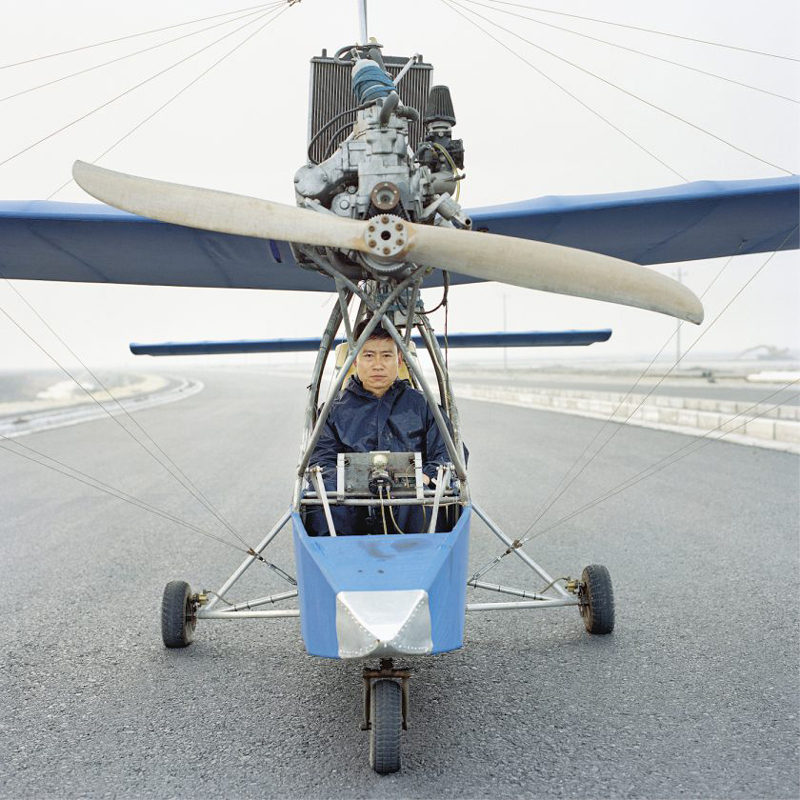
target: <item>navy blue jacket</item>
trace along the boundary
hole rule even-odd
[[[335,400],[319,441],[308,464],[322,466],[326,489],[335,491],[337,455],[341,452],[368,452],[372,451],[421,452],[424,473],[435,479],[438,465],[451,461],[445,443],[423,394],[404,380],[397,379],[380,399],[365,389],[359,379],[355,375],[349,381],[339,398]],[[340,506],[331,508],[338,533],[356,533],[371,532],[364,529],[366,512],[361,509]],[[419,507],[402,506],[394,508],[395,518],[403,532],[422,532],[424,523]],[[306,525],[310,533],[324,534],[328,532],[321,508],[314,507],[314,513],[307,514]],[[390,533],[394,528],[386,511]]]

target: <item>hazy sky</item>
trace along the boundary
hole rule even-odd
[[[450,84],[467,156],[462,202],[472,207],[548,195],[621,191],[676,184],[681,180],[439,1],[370,2],[370,30],[393,56],[421,52],[435,67],[435,82]],[[305,158],[309,57],[357,39],[356,0],[301,0],[102,159],[101,165],[135,174],[293,202],[292,177]],[[18,289],[89,364],[151,364],[128,355],[127,342],[319,335],[331,297],[319,294],[16,282]],[[771,162],[800,172],[799,105],[475,5],[471,7],[498,23]],[[142,0],[130,5],[104,0],[35,0],[5,5],[0,36],[1,63],[5,64],[247,6],[234,0]],[[675,325],[669,318],[612,305],[487,284],[455,288],[451,293],[450,331],[501,330],[505,295],[508,330],[614,327],[612,342],[573,352],[585,358],[656,352]],[[254,24],[0,167],[0,199],[44,199],[68,179],[75,158],[91,161],[256,28]],[[770,177],[782,174],[661,113],[480,20],[504,42],[692,180]],[[570,0],[549,8],[800,58],[800,8],[795,0],[750,4],[708,0],[674,0],[670,3]],[[243,19],[18,97],[1,101],[0,156],[2,160],[241,25]],[[796,251],[776,256],[698,345],[698,351],[738,350],[758,343],[800,347],[800,259]],[[800,99],[800,63],[505,6],[497,6],[584,33]],[[0,98],[219,22],[212,20],[0,71]],[[736,258],[706,298],[707,320],[711,322],[767,255]],[[0,367],[47,367],[48,361],[0,315]],[[62,352],[4,282],[0,281],[0,305],[54,352]],[[683,264],[684,282],[701,293],[724,261]],[[73,183],[53,198],[62,201],[90,201]],[[426,292],[429,304],[438,302],[439,289]],[[698,334],[684,326],[686,345]],[[514,357],[542,354],[527,349]]]

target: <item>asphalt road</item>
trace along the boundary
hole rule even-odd
[[[800,459],[793,455],[723,443],[715,443],[532,542],[529,551],[555,575],[578,574],[587,563],[606,563],[615,581],[618,629],[608,637],[588,637],[576,609],[470,615],[463,651],[413,660],[411,729],[404,735],[403,772],[379,778],[367,766],[367,735],[361,731],[359,666],[306,656],[296,620],[201,623],[196,643],[184,651],[167,651],[160,642],[158,609],[167,580],[185,578],[195,587],[216,588],[240,560],[235,550],[6,452],[0,451],[0,565],[5,608],[0,689],[0,795],[4,798],[340,798],[626,797],[637,798],[797,798],[798,780],[798,500]],[[288,505],[303,406],[303,382],[251,370],[197,373],[207,389],[184,401],[140,412],[137,419],[252,544]],[[519,408],[464,402],[462,412],[470,451],[473,494],[509,533],[520,535],[541,503],[598,430],[598,421]],[[226,530],[109,419],[27,436],[17,442],[46,453],[217,534]],[[553,510],[553,520],[691,441],[676,434],[637,428],[621,431]],[[478,522],[473,527],[471,563],[480,566],[502,549]],[[251,570],[242,597],[286,588],[264,567]],[[521,562],[509,556],[489,577],[516,586],[531,586]],[[289,537],[269,549],[274,562],[294,572]]]

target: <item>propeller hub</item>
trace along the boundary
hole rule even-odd
[[[365,239],[368,249],[368,255],[380,261],[395,261],[402,257],[408,249],[408,240],[409,230],[404,220],[395,215],[385,214],[369,218],[365,231]]]

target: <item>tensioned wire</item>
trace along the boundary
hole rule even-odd
[[[281,16],[291,5],[285,5],[285,7],[257,28],[231,49],[214,62],[164,102],[159,107],[129,130],[93,160],[90,163],[95,164],[171,104],[175,100],[182,95],[221,63],[231,56],[265,28]],[[50,200],[75,180],[71,177],[48,195],[45,199]],[[260,18],[253,22],[259,22]]]
[[[287,4],[283,9],[277,10],[273,8],[261,15],[206,45],[122,92],[114,97],[29,145],[0,162],[0,167],[27,152],[58,134],[66,130],[153,80],[174,69],[189,60],[249,26],[272,14],[276,17],[291,6]]]
[[[570,481],[570,477],[574,470],[614,418],[619,410],[646,376],[661,354],[675,337],[684,323],[679,321],[678,327],[674,330],[655,354],[625,395],[619,402],[608,417],[545,500],[536,514],[532,523],[528,530],[539,521],[542,517],[582,473],[605,445],[598,450]],[[735,256],[741,251],[744,241],[739,244],[736,252],[727,259],[700,296],[701,300],[707,294],[730,264]],[[625,421],[619,424],[624,424],[631,418],[632,413]],[[672,369],[677,366],[677,361]]]
[[[38,317],[79,362],[117,405],[136,426],[168,460],[174,469],[163,461],[140,440],[134,432],[126,426],[86,387],[42,345],[16,320],[0,306],[0,312],[13,324],[68,377],[111,419],[135,442],[171,475],[202,505],[218,519],[245,547],[249,547],[239,534],[216,509],[200,490],[187,478],[183,472],[152,439],[133,417],[111,393],[108,389],[63,340],[34,310]]]
[[[608,118],[580,98],[512,48],[454,6],[449,5],[448,0],[440,0],[445,6],[471,24],[537,73],[595,116],[617,132],[684,182],[688,182],[688,178],[614,123]]]
[[[789,382],[766,397],[730,418],[713,429],[698,437],[631,478],[630,478],[581,507],[571,512],[546,528],[521,540],[520,546],[533,539],[551,530],[577,515],[584,512],[669,466],[700,449],[710,443],[721,439],[725,436],[738,430],[754,420],[764,416],[791,401],[799,398],[800,394],[793,395],[752,416],[730,430],[725,431],[718,437],[710,438],[711,434],[721,431],[736,419],[800,382],[799,378]],[[693,447],[692,451],[666,462],[683,451]]]
[[[171,469],[124,425],[90,392],[84,389],[74,376],[64,367],[21,326],[2,309],[0,311],[13,323],[69,377],[109,416],[150,455],[174,477],[203,505],[236,536],[245,547],[251,549],[234,528],[223,518],[204,494],[196,487],[175,462],[171,459],[113,395],[110,391],[11,283],[6,279],[7,283],[47,328],[104,390],[108,395],[154,446],[173,466],[178,474]],[[146,119],[129,132],[103,154],[107,153],[120,142],[157,113],[212,69],[289,8],[288,4],[281,3],[284,8],[247,37],[235,47],[209,67]],[[263,15],[253,22],[257,22],[267,15]]]
[[[774,92],[692,66],[640,50],[561,26],[550,23],[531,17],[474,0],[461,0],[465,2],[518,18],[527,20],[536,24],[561,31],[625,51],[639,55],[727,82],[734,85],[794,103],[800,104],[799,100]]]
[[[799,398],[800,393],[788,398],[754,415],[740,424],[726,431],[722,430],[733,421],[798,383],[800,379],[795,379],[751,406],[735,415],[700,437],[692,438],[689,442],[633,476],[568,514],[544,529],[515,541],[514,546],[509,548],[475,573],[467,583],[474,581],[486,574],[514,550],[554,529],[569,520],[620,493],[688,456],[710,443],[719,441],[729,434],[738,430],[754,420],[766,415],[790,401]],[[718,431],[722,433],[713,439],[709,437]]]
[[[683,35],[651,29],[643,27],[578,15],[561,11],[501,0],[490,0],[494,3],[522,8],[529,10],[573,18],[605,25],[629,29],[706,45],[754,54],[794,62],[800,62],[797,58],[722,43],[694,38]]]
[[[6,436],[0,432],[0,438],[41,458],[46,459],[53,464],[41,461],[4,444],[0,444],[0,448],[53,471],[71,478],[83,484],[175,523],[218,542],[239,552],[243,552],[254,557],[293,586],[298,582],[278,566],[270,562],[251,548],[247,550],[195,525],[87,474],[56,459]]]
[[[210,30],[224,26],[252,16],[260,14],[262,10],[275,7],[279,5],[284,5],[284,0],[280,0],[257,10],[198,29],[133,52],[112,59],[104,62],[54,79],[0,98],[0,103],[38,90],[93,71],[166,46],[184,39],[199,35]]]
[[[708,325],[703,330],[694,341],[650,389],[622,422],[618,424],[611,434],[591,456],[581,469],[547,505],[530,525],[523,536],[528,533],[567,490],[599,454],[626,425],[636,412],[696,346],[746,288],[770,262],[797,230],[799,226],[795,226],[784,239],[777,250],[772,252],[768,257],[747,280]],[[723,267],[730,263],[733,255]],[[607,425],[611,418],[603,426]]]
[[[689,120],[654,103],[576,63],[567,59],[505,27],[472,9],[468,9],[461,4],[460,0],[447,0],[505,32],[568,65],[592,77],[634,99],[692,128],[761,163],[790,175],[794,174],[792,170],[773,163],[741,147]]]
[[[717,322],[722,315],[729,307],[741,294],[744,290],[764,268],[784,245],[800,226],[796,226],[781,243],[779,249],[771,253],[767,259],[761,265],[742,286],[714,319],[711,323],[687,350],[670,368],[667,372],[650,391],[639,403],[623,422],[619,423],[613,432],[583,466],[575,476],[558,492],[557,496],[547,503],[545,507],[528,527],[522,535],[516,538],[517,542],[529,541],[532,538],[539,535],[538,533],[527,538],[527,535],[543,516],[574,482],[620,430],[622,430],[635,412],[676,367],[680,362],[697,343],[710,327]],[[480,576],[485,574],[497,564],[507,552],[499,556],[479,570],[476,575]],[[573,464],[567,472],[567,476],[584,455],[588,448],[586,448],[581,455]],[[722,269],[720,271],[706,290],[710,289],[721,273]],[[604,422],[602,430],[611,421],[611,417]],[[786,391],[784,390],[793,384],[789,383],[779,391]],[[599,434],[599,431],[592,441],[593,443]],[[723,267],[725,268],[731,259],[729,259]],[[773,397],[775,393],[772,393],[767,399]],[[564,481],[563,477],[559,485]],[[733,419],[740,415],[737,414]],[[616,410],[611,414],[616,413]]]
[[[198,18],[167,26],[98,42],[63,51],[35,57],[21,61],[0,66],[0,70],[23,65],[101,46],[164,31],[186,26],[200,22],[261,8],[272,3],[266,3],[258,5],[246,7],[206,17]],[[281,3],[287,0],[280,0]]]
[[[226,539],[203,529],[172,514],[135,497],[88,474],[5,435],[0,432],[0,438],[12,445],[0,444],[0,448],[78,481],[86,485],[99,490],[158,515],[166,519],[217,541],[242,553],[242,548]],[[13,447],[19,447],[39,457],[53,462],[56,466],[40,461],[33,457],[17,451]]]

